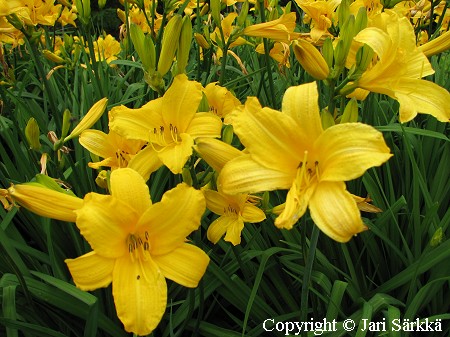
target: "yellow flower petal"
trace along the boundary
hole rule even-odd
[[[292,186],[287,195],[285,205],[282,211],[275,221],[275,224],[278,228],[291,229],[305,213],[310,199],[315,190],[316,184],[310,186],[305,190],[299,193],[299,187],[296,179]]]
[[[128,253],[128,247],[125,242],[128,234],[134,232],[134,226],[138,219],[138,213],[128,204],[112,196],[90,193],[85,196],[83,207],[76,211],[77,217],[77,227],[96,253],[104,257],[113,258],[117,258]]]
[[[231,217],[225,216],[220,216],[220,217],[213,221],[209,226],[207,232],[207,236],[208,240],[215,244],[222,238],[226,232],[230,224],[233,220]]]
[[[395,91],[395,95],[400,104],[400,122],[404,123],[413,119],[417,113],[426,113],[433,116],[441,122],[450,122],[450,94],[447,90],[432,82],[424,80],[417,79],[401,78],[397,83]]]
[[[377,131],[371,126],[359,123],[344,123],[327,128],[313,146],[318,156],[318,162],[320,170],[319,175],[319,181],[346,181],[354,179],[361,176],[369,167],[379,166],[385,162],[391,157],[390,150],[386,145],[381,132]]]
[[[117,260],[113,272],[113,295],[118,317],[124,325],[126,331],[142,336],[149,334],[157,327],[165,311],[167,303],[167,285],[163,275],[154,261],[150,258],[144,262],[140,260],[133,262],[128,254]]]
[[[86,149],[90,152],[100,157],[105,158],[109,157],[113,154],[110,145],[109,147],[108,135],[101,131],[97,130],[90,129],[82,132],[79,138],[79,143]]]
[[[245,155],[232,160],[225,165],[220,174],[218,180],[219,189],[226,194],[234,194],[246,192],[251,193],[281,189],[287,189],[291,186],[296,174],[296,169],[284,172],[267,168],[260,165],[253,160],[250,155]]]
[[[264,212],[262,210],[255,206],[249,203],[246,203],[243,207],[242,214],[242,218],[244,222],[255,223],[263,221],[266,217]]]
[[[177,174],[181,174],[183,167],[191,155],[193,150],[192,147],[194,144],[192,137],[189,134],[183,133],[180,134],[181,142],[175,143],[162,149],[158,154],[160,160],[169,168],[172,173]]]
[[[206,203],[206,207],[214,213],[219,215],[223,215],[225,213],[224,208],[226,209],[229,204],[229,202],[227,198],[222,194],[216,191],[210,190],[204,190],[203,193],[205,197]]]
[[[200,226],[201,217],[205,210],[205,201],[202,192],[182,183],[173,189],[165,193],[162,198],[161,202],[153,204],[141,217],[137,226],[138,229],[144,229],[149,232],[151,251],[152,256],[162,255],[168,253],[182,245],[189,234]]]
[[[310,200],[309,206],[311,216],[316,225],[327,235],[336,241],[341,242],[347,242],[355,235],[367,229],[363,223],[356,202],[350,193],[346,191],[345,183],[341,182],[320,182]]]
[[[204,251],[197,247],[187,243],[184,244],[167,254],[155,256],[153,258],[156,263],[165,277],[183,286],[191,288],[197,287],[200,280],[203,276],[205,272],[210,260],[208,256]]]
[[[285,93],[282,103],[282,111],[296,121],[298,125],[296,132],[302,135],[301,141],[306,144],[311,142],[312,139],[317,139],[322,132],[322,128],[318,100],[317,82],[314,82],[288,88]],[[297,152],[302,153],[301,148]]]
[[[136,109],[130,109],[124,106],[113,107],[110,112],[110,120],[109,125],[110,129],[127,138],[132,139],[139,139],[148,141],[150,133],[155,128],[159,128],[163,123],[161,114],[162,104],[162,97],[149,102],[140,108]]]
[[[301,149],[303,148],[296,123],[291,117],[281,112],[267,108],[257,111],[253,111],[253,108],[247,109],[247,103],[246,108],[242,111],[235,111],[231,117],[234,130],[243,144],[252,155],[253,159],[266,167],[275,169],[281,166],[286,166],[286,171],[290,169],[295,170],[301,160],[299,154]]]
[[[126,203],[140,214],[146,211],[151,205],[151,199],[149,189],[141,175],[132,169],[128,168],[116,169],[111,173],[110,182],[111,194],[116,198],[121,200]]]
[[[88,129],[94,125],[102,115],[105,110],[107,105],[108,99],[105,97],[95,103],[82,119],[79,123],[73,130],[64,140],[65,141],[71,139],[80,135],[82,131]]]
[[[76,222],[76,215],[75,211],[83,206],[83,199],[71,195],[35,185],[29,184],[19,184],[17,185],[13,185],[7,189],[7,193],[13,200],[32,212],[41,216],[69,222]]]
[[[196,113],[194,117],[191,121],[187,129],[186,128],[186,133],[190,134],[192,138],[203,137],[219,138],[221,135],[222,122],[220,118],[214,114],[210,113],[202,112],[204,113]]]
[[[164,95],[161,108],[163,112],[162,117],[166,126],[171,124],[177,127],[180,132],[185,132],[195,115],[202,98],[202,88],[201,84],[195,81],[189,81],[185,74],[180,74],[175,77],[173,83]]]
[[[244,223],[241,217],[239,217],[232,219],[232,220],[229,224],[226,232],[224,240],[228,242],[230,242],[235,246],[241,243],[241,233],[244,227]]]
[[[150,177],[151,173],[152,173],[159,169],[163,164],[159,158],[157,153],[150,145],[145,148],[137,153],[128,163],[128,167],[138,172],[144,179],[146,182]]]
[[[75,259],[66,259],[65,262],[67,265],[77,287],[85,291],[89,291],[108,286],[112,281],[112,277],[115,261],[114,259],[107,258],[100,256],[93,251],[90,252]]]
[[[220,171],[227,162],[233,159],[243,155],[243,153],[234,147],[228,144],[217,139],[209,138],[202,138],[197,141],[194,147],[195,151],[199,153],[204,160],[216,171]]]

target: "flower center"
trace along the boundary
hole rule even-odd
[[[177,126],[172,124],[169,124],[169,130],[164,126],[163,125],[159,126],[159,129],[155,128],[151,131],[150,132],[151,143],[152,147],[154,143],[163,147],[170,145],[168,144],[176,143],[180,143],[181,141],[181,137],[179,136],[179,132]]]
[[[305,151],[303,160],[299,163],[297,171],[297,180],[298,186],[300,190],[308,187],[312,183],[316,180],[319,180],[320,175],[319,174],[319,161],[315,160],[308,161],[308,151]]]
[[[224,208],[224,215],[228,216],[237,217],[238,217],[239,213],[237,209],[237,208],[230,204],[229,204],[227,208]]]
[[[123,150],[118,149],[115,154],[116,158],[118,162],[118,167],[121,168],[127,167],[130,159],[130,154],[127,152]]]
[[[147,261],[150,257],[150,250],[151,248],[149,240],[149,235],[147,231],[145,231],[143,236],[137,233],[130,234],[127,239],[127,244],[130,255],[133,262],[136,260],[140,260]]]

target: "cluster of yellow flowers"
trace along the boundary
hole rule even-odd
[[[203,33],[192,34],[193,4],[186,6],[184,18],[172,12],[166,17],[155,12],[155,2],[134,0],[127,15],[119,10],[119,16],[130,30],[130,38],[142,63],[148,83],[161,95],[137,109],[116,105],[108,112],[109,132],[91,129],[107,108],[107,98],[97,102],[73,131],[61,140],[60,145],[77,137],[81,145],[102,160],[88,165],[96,170],[109,166],[110,172],[102,171],[96,181],[110,194],[89,193],[82,199],[60,188],[41,175],[38,182],[14,185],[0,191],[0,200],[6,209],[18,204],[42,216],[75,223],[92,248],[91,252],[66,262],[76,285],[83,290],[93,290],[111,284],[117,312],[127,331],[140,335],[149,334],[160,322],[167,303],[167,278],[187,287],[196,287],[207,268],[209,258],[205,252],[185,240],[192,232],[197,230],[206,207],[219,216],[208,228],[207,238],[215,244],[223,237],[234,245],[240,244],[244,224],[262,222],[270,212],[276,215],[275,224],[278,228],[291,229],[308,209],[314,222],[326,235],[339,242],[347,242],[355,235],[367,229],[361,218],[360,209],[367,205],[364,200],[347,191],[345,182],[360,177],[370,168],[382,165],[392,156],[381,133],[372,126],[358,122],[358,107],[355,99],[362,100],[371,92],[384,94],[399,101],[399,122],[411,121],[418,113],[430,114],[443,123],[450,121],[450,95],[447,90],[422,78],[434,73],[427,57],[450,47],[449,31],[418,48],[412,22],[427,20],[427,1],[410,7],[405,1],[389,6],[382,2],[323,0],[295,0],[305,14],[302,21],[310,27],[309,33],[296,32],[297,16],[286,7],[281,15],[275,10],[270,11],[268,22],[250,25],[248,16],[249,2],[244,3],[240,13],[232,12],[222,18],[219,2],[211,0],[211,11]],[[188,79],[185,70],[192,36],[203,50],[213,49],[219,64],[229,54],[244,64],[231,49],[243,45],[252,45],[259,53],[267,49],[260,38],[271,39],[270,54],[281,66],[287,66],[291,49],[305,71],[328,86],[334,86],[345,71],[346,76],[333,94],[352,98],[344,111],[320,109],[317,81],[290,87],[284,94],[280,111],[262,106],[256,97],[248,97],[243,105],[230,91],[216,83],[203,84]],[[2,2],[0,9],[0,42],[19,45],[23,26],[54,25],[57,20],[75,25],[75,6],[54,5],[54,1],[35,0]],[[174,174],[182,174],[185,182],[166,192],[160,202],[152,203],[147,182],[151,174],[164,165]],[[117,58],[121,51],[119,42],[108,34],[94,43],[95,59],[108,62]],[[194,170],[202,159],[215,171],[198,190],[191,186],[195,171],[186,170],[186,163],[195,161]],[[288,189],[285,202],[270,210],[258,208],[263,192]],[[72,52],[66,48],[70,39],[66,38],[58,53],[48,50],[47,57],[57,62],[63,50],[68,60]],[[165,23],[160,59],[156,60],[153,39],[160,31]],[[166,91],[163,76],[174,71],[173,81]],[[234,131],[244,149],[240,150],[231,145]],[[83,21],[90,13],[83,7]],[[168,8],[180,6],[177,1]],[[235,6],[233,1],[223,5]],[[214,21],[214,30],[208,31]],[[442,26],[449,24],[444,18]]]

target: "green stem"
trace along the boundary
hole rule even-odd
[[[310,287],[311,276],[314,262],[318,239],[320,232],[318,227],[314,224],[310,241],[309,254],[307,255],[304,274],[303,276],[301,294],[301,305],[300,322],[307,322],[308,309],[309,285]],[[306,331],[302,333],[302,336],[306,337],[307,335]]]
[[[268,41],[265,37],[264,39],[263,37],[265,66],[268,77],[270,94],[271,103],[271,107],[275,109],[275,101],[276,103],[274,86],[272,74],[270,66],[270,51]],[[262,23],[266,22],[264,4],[264,0],[260,0],[260,5],[261,23]]]

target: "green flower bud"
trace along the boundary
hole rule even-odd
[[[36,120],[34,118],[30,118],[27,123],[25,130],[25,134],[28,144],[32,150],[39,151],[41,146],[39,139],[40,134],[40,130]]]
[[[180,36],[179,44],[177,54],[177,74],[184,73],[189,60],[189,56],[191,47],[192,35],[192,24],[189,16],[185,16],[182,21],[182,26]]]
[[[172,65],[174,58],[176,52],[178,47],[181,29],[182,27],[182,17],[176,13],[170,20],[164,30],[162,42],[162,47],[157,69],[159,73],[163,76],[167,73]]]
[[[358,121],[358,106],[357,102],[355,98],[352,98],[347,104],[341,117],[340,122],[341,123],[354,123]]]

